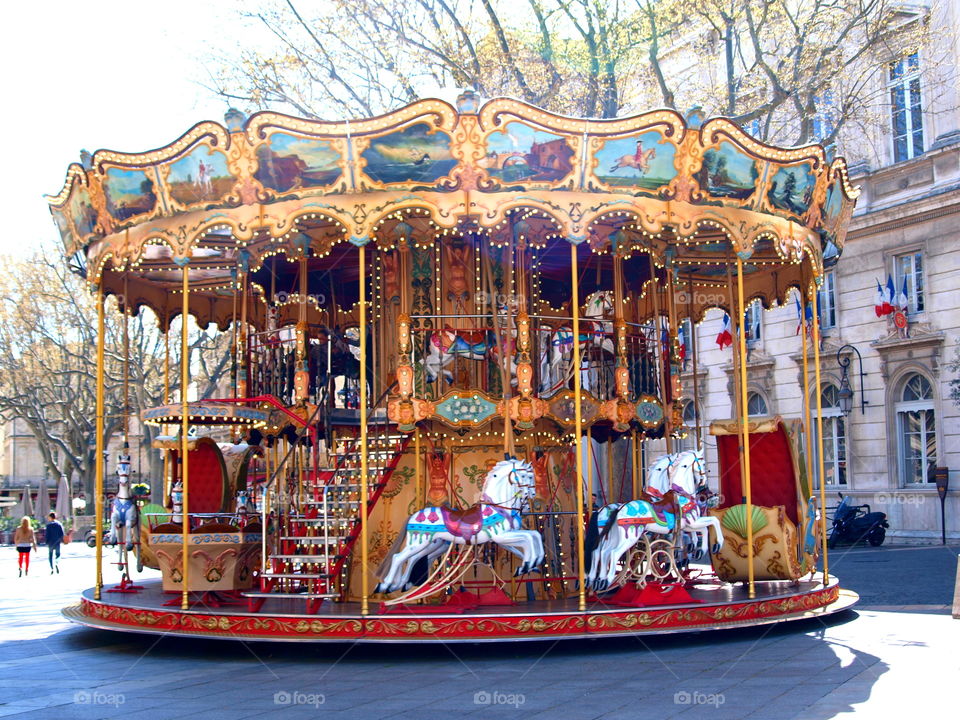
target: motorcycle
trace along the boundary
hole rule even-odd
[[[834,548],[838,542],[848,542],[855,544],[865,538],[871,547],[879,547],[884,542],[886,529],[890,526],[886,518],[886,514],[882,512],[872,512],[870,506],[865,504],[857,506],[852,505],[846,497],[839,493],[841,500],[834,514],[832,530],[827,543],[828,548]]]
[[[93,548],[96,546],[96,534],[94,528],[89,528],[84,535],[84,541],[88,547]],[[110,541],[110,531],[109,528],[103,531],[102,538],[102,544],[105,546],[113,546],[117,544]]]

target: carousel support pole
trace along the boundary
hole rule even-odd
[[[696,446],[698,450],[703,450],[702,418],[700,410],[698,372],[698,350],[697,325],[695,320],[693,307],[694,289],[692,273],[688,285],[688,315],[690,319],[690,346],[692,359],[694,410],[695,416]]]
[[[676,290],[677,270],[670,259],[666,271],[667,288],[666,299],[667,319],[668,323],[666,359],[667,379],[670,385],[671,408],[667,416],[669,420],[666,430],[665,435],[671,438],[675,430],[674,415],[673,409],[676,407],[682,392],[678,352],[677,348],[678,330],[675,294]],[[672,259],[672,255],[668,253],[667,257]]]
[[[633,491],[632,498],[638,498],[642,488],[642,484],[639,472],[639,464],[638,460],[639,446],[640,442],[638,433],[635,429],[631,437],[632,474],[631,474]]]
[[[249,359],[248,324],[248,304],[247,299],[248,289],[248,279],[246,271],[242,268],[239,276],[240,304],[240,312],[241,316],[237,350],[239,355],[238,377],[236,391],[237,397],[244,398],[248,396],[250,364]]]
[[[752,510],[753,511],[751,481],[749,415],[747,399],[746,339],[743,330],[745,315],[743,284],[743,260],[738,256],[737,263],[738,329],[740,386],[741,402],[741,420],[743,443],[743,466],[744,488],[746,503],[746,515],[748,567],[748,594],[751,598],[755,597],[754,561]]]
[[[810,492],[813,493],[814,462],[812,425],[810,401],[808,331],[809,329],[803,308],[801,307],[802,339],[802,368],[804,427],[805,449],[805,466],[808,478]],[[802,307],[805,303],[805,294],[802,290],[799,292]],[[820,511],[822,517],[824,510],[821,506]]]
[[[587,520],[593,514],[594,480],[594,458],[592,434],[592,425],[587,428],[586,442],[588,450],[587,457],[587,469],[586,473],[587,493],[587,504],[585,510]]]
[[[669,381],[667,361],[664,350],[662,339],[662,328],[659,299],[659,283],[656,276],[655,266],[650,255],[649,264],[653,286],[651,294],[653,307],[653,317],[655,328],[655,341],[657,349],[658,373],[660,378],[661,394],[660,402],[664,412],[664,437],[666,453],[671,455],[672,449],[672,443],[669,424],[670,413],[666,405],[666,399]]]
[[[181,609],[185,610],[189,609],[189,562],[188,549],[190,524],[189,519],[189,498],[188,413],[189,355],[188,332],[189,288],[189,266],[186,262],[182,267],[181,351],[181,472],[182,494],[182,575],[183,587],[181,599]]]
[[[415,495],[417,503],[421,503],[417,507],[421,507],[425,502],[423,482],[422,465],[420,438],[420,430],[418,426],[414,432],[415,456]]]
[[[360,500],[361,526],[361,615],[369,615],[369,567],[368,479],[367,378],[366,358],[367,340],[366,283],[365,271],[366,263],[365,244],[359,246],[359,309],[360,355],[359,379],[360,387],[360,443],[361,455]]]
[[[170,403],[170,378],[169,374],[170,366],[170,348],[169,344],[170,316],[168,311],[165,318],[167,323],[164,333],[164,377],[163,400],[164,404]],[[172,469],[170,461],[170,451],[166,449],[163,453],[163,507],[167,508],[172,486]],[[161,433],[166,435],[170,432],[168,426],[165,424],[161,426]]]
[[[104,383],[105,329],[103,285],[102,280],[97,289],[98,332],[97,337],[97,360],[95,466],[95,526],[96,548],[96,578],[93,598],[100,601],[103,584],[102,564],[103,550],[102,526],[104,511],[104,452]]]
[[[809,300],[812,306],[813,332],[814,366],[816,390],[817,434],[818,466],[820,481],[820,501],[821,513],[824,513],[825,505],[825,466],[823,446],[823,425],[822,412],[821,381],[820,340],[819,315],[817,304],[818,287],[815,282],[810,284],[809,295]],[[821,537],[823,557],[823,585],[826,586],[828,582],[828,557],[826,521],[821,522]]]
[[[577,245],[571,242],[571,277],[572,297],[571,304],[573,333],[574,395],[575,425],[575,439],[577,506],[577,545],[578,607],[581,612],[586,610],[585,575],[584,542],[584,498],[583,473],[582,426],[581,385],[580,363],[579,282],[577,263]]]

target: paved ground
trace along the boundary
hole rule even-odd
[[[960,675],[960,621],[948,616],[958,548],[879,548],[834,551],[831,569],[864,598],[858,609],[830,619],[711,634],[657,638],[465,647],[351,646],[290,646],[183,640],[93,631],[70,625],[59,616],[59,607],[74,603],[77,591],[92,584],[91,550],[75,545],[66,547],[61,574],[51,576],[41,555],[28,578],[17,578],[13,548],[0,547],[0,718],[131,718],[149,720],[172,718],[415,718],[419,720],[454,717],[572,720],[631,718],[830,718],[857,713],[870,719],[909,715],[948,717]]]

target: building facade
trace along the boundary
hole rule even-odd
[[[949,488],[945,508],[947,537],[960,540],[960,408],[950,395],[960,339],[960,94],[957,82],[958,48],[956,32],[960,19],[956,2],[933,3],[936,18],[946,30],[935,47],[886,66],[880,95],[889,101],[876,112],[886,120],[872,135],[846,137],[839,149],[852,163],[852,182],[862,190],[840,262],[825,277],[819,305],[824,327],[821,356],[825,480],[829,506],[836,504],[838,491],[889,515],[890,537],[914,542],[941,538],[941,504],[934,480],[934,468],[949,468]],[[803,387],[798,307],[792,298],[786,305],[765,310],[752,305],[747,317],[749,414],[802,418],[805,391],[816,408],[814,379]],[[702,418],[710,419],[734,417],[731,349],[720,350],[715,342],[722,325],[722,312],[711,312],[696,328],[700,356],[699,379]],[[897,328],[891,315],[877,316],[878,285],[884,289],[892,284],[895,304],[906,301],[907,328]],[[851,412],[844,414],[839,396],[844,383],[843,365],[849,361],[846,381],[853,393]],[[707,456],[716,474],[716,444],[706,436]],[[692,397],[692,372],[686,375],[686,397]],[[924,62],[937,54],[935,68]],[[692,404],[684,415],[694,418]]]

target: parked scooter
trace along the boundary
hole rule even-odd
[[[872,512],[869,505],[853,506],[843,494],[839,493],[841,500],[834,514],[832,531],[827,544],[828,548],[833,548],[839,542],[849,542],[855,544],[864,539],[873,547],[879,547],[885,540],[885,531],[889,526],[884,512]]]
[[[88,547],[93,548],[96,546],[96,536],[94,528],[89,528],[84,535],[84,541]],[[116,542],[110,543],[110,533],[109,529],[104,529],[102,537],[102,544],[105,546],[111,546],[116,544]]]

